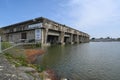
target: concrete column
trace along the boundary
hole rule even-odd
[[[85,42],[87,42],[87,37],[85,35]]]
[[[70,37],[68,37],[66,41],[67,45],[70,41]]]
[[[79,36],[78,35],[74,35],[75,43],[79,43]]]
[[[44,34],[44,44],[47,44],[47,39],[48,33],[48,29],[46,27]]]
[[[83,41],[85,44],[85,37],[83,37]]]
[[[89,42],[89,37],[86,37],[86,42]]]
[[[79,42],[82,43],[82,36],[80,34],[79,38]]]
[[[73,33],[73,38],[72,42],[75,43],[76,41],[76,37]]]
[[[87,42],[89,42],[89,37],[87,37]]]
[[[83,36],[81,36],[81,41],[83,44]]]
[[[48,42],[47,41],[48,29],[46,27],[45,29],[41,29],[41,32],[42,36],[41,34],[42,39],[41,40],[41,44],[44,45]]]
[[[70,37],[70,44],[73,44],[73,34],[71,34]]]
[[[59,36],[59,40],[60,44],[66,44],[64,42],[64,38],[65,32],[61,32]]]
[[[44,44],[44,29],[41,29],[41,44]]]
[[[84,44],[84,36],[82,36],[82,41]]]
[[[83,36],[83,41],[85,44],[85,36]]]
[[[79,43],[79,35],[77,35],[76,38],[76,42]]]

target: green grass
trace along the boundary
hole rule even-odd
[[[24,56],[14,56],[11,54],[7,53],[3,54],[5,55],[7,59],[17,67],[22,66],[27,66],[27,62]]]
[[[16,67],[24,66],[29,67],[31,67],[35,69],[39,72],[41,72],[45,70],[45,67],[40,66],[42,65],[32,64],[28,63],[25,56],[21,55],[17,56],[19,55],[15,55],[8,53],[6,53],[4,54],[6,58],[10,61],[10,63],[14,64]]]
[[[24,56],[16,56],[12,54],[8,53],[5,53],[4,55],[8,60],[8,61],[14,65],[16,66],[14,67],[26,66],[27,67],[31,67],[35,69],[37,69],[35,70],[39,73],[42,73],[45,69],[46,68],[39,65],[34,64],[30,64],[26,61],[26,57]],[[25,72],[28,74],[34,77],[34,79],[35,80],[37,79],[33,76],[33,73],[31,72]],[[42,77],[43,79],[43,75],[40,75],[40,78],[43,80]]]
[[[12,46],[9,42],[2,42],[1,44],[2,50],[3,50]]]
[[[30,44],[20,45],[25,49],[29,49],[40,48],[41,47],[41,43],[36,43],[38,44]]]

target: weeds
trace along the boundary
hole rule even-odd
[[[9,42],[2,42],[2,50],[8,48],[12,46]]]
[[[29,64],[26,59],[26,57],[22,56],[13,56],[13,55],[9,53],[6,53],[4,54],[5,56],[11,63],[15,65],[15,67],[26,66],[27,67],[31,67],[35,69],[39,72],[41,72],[45,70],[45,67],[40,66],[42,65],[33,64]]]

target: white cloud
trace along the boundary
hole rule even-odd
[[[80,28],[91,28],[98,27],[98,25],[102,24],[108,21],[109,21],[113,20],[111,19],[117,17],[119,14],[117,9],[118,7],[117,2],[116,4],[115,0],[70,0],[69,3],[70,12],[69,10],[69,16],[73,17],[75,19],[73,24],[76,24],[76,26],[81,26],[79,27],[78,28],[82,27]]]

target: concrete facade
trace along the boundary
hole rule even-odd
[[[7,26],[2,28],[4,32],[4,36],[2,38],[3,41],[17,42],[33,42],[31,41],[40,42],[42,44],[61,44],[70,43],[68,44],[78,43],[89,42],[89,38],[90,36],[88,34],[77,30],[69,27],[65,25],[63,25],[53,21],[46,18],[40,17],[41,18],[37,18],[30,20],[15,24]]]

